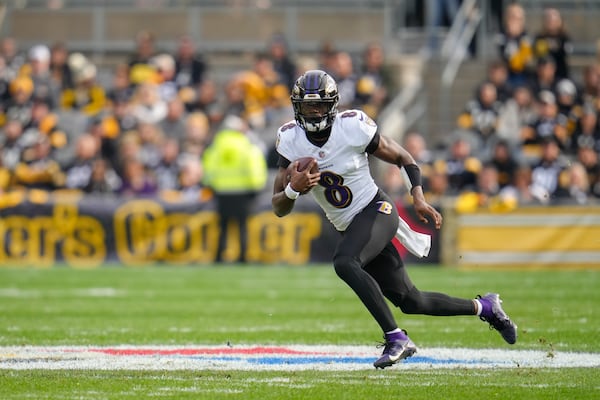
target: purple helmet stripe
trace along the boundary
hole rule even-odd
[[[307,77],[306,85],[306,89],[305,87],[307,93],[317,93],[319,88],[319,76],[316,74],[309,74]]]

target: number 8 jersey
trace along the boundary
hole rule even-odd
[[[313,157],[317,160],[321,176],[318,186],[314,187],[311,192],[317,202],[324,211],[328,219],[338,231],[344,231],[352,221],[355,215],[359,212],[374,198],[378,189],[371,175],[366,150],[376,134],[377,126],[375,122],[360,110],[349,110],[338,114],[334,120],[328,140],[320,147],[313,144],[309,141],[303,129],[293,121],[283,125],[278,129],[276,147],[278,153],[287,160],[292,161],[305,156]]]

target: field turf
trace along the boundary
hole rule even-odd
[[[48,269],[0,267],[0,399],[320,399],[600,399],[600,380],[597,368],[469,368],[410,369],[393,367],[383,370],[368,369],[357,371],[271,370],[267,371],[194,369],[188,370],[114,370],[106,367],[86,370],[2,369],[2,348],[13,346],[172,346],[237,345],[282,346],[295,344],[373,346],[373,359],[382,351],[374,346],[382,339],[379,330],[355,295],[336,276],[330,266],[313,265],[302,267],[266,266],[125,267],[113,266],[90,270],[76,270],[61,266]],[[542,350],[550,357],[559,352],[582,352],[600,354],[600,271],[537,270],[533,271],[481,271],[409,266],[411,276],[419,289],[440,291],[468,298],[490,291],[501,292],[505,309],[519,326],[519,342],[513,346],[505,345],[500,336],[475,317],[436,317],[404,315],[397,308],[394,314],[420,348],[448,347],[452,348]]]

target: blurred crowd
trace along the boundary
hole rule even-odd
[[[489,63],[486,74],[456,120],[456,128],[442,151],[429,147],[420,132],[409,132],[405,137],[404,145],[424,168],[426,177],[425,184],[426,196],[434,203],[450,198],[454,207],[466,212],[482,207],[500,211],[524,205],[567,204],[600,204],[600,126],[598,120],[600,109],[600,64],[592,63],[584,68],[581,74],[573,74],[569,59],[574,45],[558,9],[545,8],[540,31],[528,33],[525,10],[518,4],[512,3],[505,9],[503,29],[497,34],[497,58]],[[406,197],[399,174],[391,168],[386,178],[388,190],[398,196]]]
[[[378,44],[367,45],[361,66],[354,66],[350,54],[336,50],[327,42],[314,57],[294,59],[290,54],[284,37],[275,33],[263,51],[253,55],[251,65],[220,79],[205,57],[197,51],[194,41],[188,36],[179,37],[174,53],[156,49],[156,38],[151,31],[142,31],[135,37],[135,49],[129,57],[111,68],[108,79],[102,81],[99,69],[86,54],[68,51],[64,44],[40,44],[21,50],[15,38],[5,37],[0,42],[0,192],[31,189],[50,190],[66,189],[94,193],[140,196],[166,195],[205,200],[211,193],[204,171],[216,167],[206,165],[205,152],[219,131],[237,130],[245,134],[261,150],[269,168],[276,168],[275,140],[277,127],[293,118],[289,91],[298,75],[307,69],[324,68],[337,78],[342,96],[341,108],[364,106],[374,118],[389,96],[390,77],[383,62],[383,50]]]
[[[276,33],[246,67],[222,79],[200,52],[190,36],[179,37],[175,51],[169,52],[156,47],[157,39],[150,30],[137,33],[130,57],[110,67],[109,79],[101,79],[100,68],[84,53],[70,52],[63,43],[39,44],[23,50],[14,38],[7,37],[0,39],[0,192],[33,189],[49,190],[68,189],[89,193],[134,196],[167,195],[202,201],[212,196],[205,170],[214,170],[217,161],[204,157],[219,131],[240,131],[262,151],[267,168],[276,169],[275,136],[277,127],[294,117],[288,95],[295,79],[306,70],[320,68],[330,73],[337,81],[340,94],[340,110],[359,107],[374,119],[400,90],[379,43],[369,43],[358,56],[337,50],[334,43],[323,42],[312,56],[291,55],[285,37]],[[448,134],[450,139],[443,149],[426,142],[426,132],[407,132],[403,143],[423,168],[425,194],[434,205],[450,197],[457,208],[466,211],[481,207],[504,209],[526,204],[591,203],[600,200],[600,126],[597,119],[600,108],[600,63],[587,66],[581,77],[572,73],[569,60],[573,45],[558,10],[548,8],[544,13],[543,27],[539,32],[528,33],[524,9],[512,3],[504,11],[504,23],[497,36],[498,59],[489,64],[486,75],[456,121],[456,131]],[[397,167],[384,173],[384,188],[399,199],[408,198]]]

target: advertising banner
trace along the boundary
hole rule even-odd
[[[47,267],[60,263],[79,268],[92,268],[107,264],[117,264],[131,267],[157,264],[176,265],[209,264],[214,262],[218,243],[218,219],[213,202],[172,202],[154,198],[131,198],[86,196],[79,194],[61,195],[42,192],[28,192],[3,197],[0,203],[0,265]],[[310,196],[298,200],[293,213],[280,219],[271,212],[270,196],[258,197],[255,209],[248,221],[248,262],[254,263],[302,265],[308,263],[330,263],[339,236]],[[411,210],[401,208],[400,213],[407,222],[417,230],[434,235],[430,257],[417,260],[397,242],[397,247],[407,263],[439,263],[439,249],[437,233],[419,229],[417,219]],[[234,257],[239,251],[238,230],[230,229],[227,253]]]

